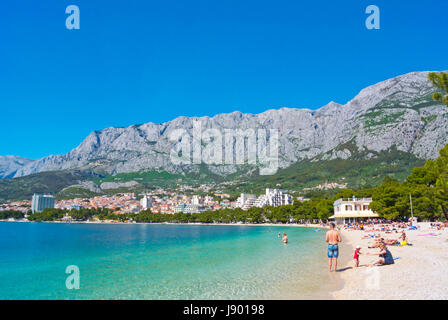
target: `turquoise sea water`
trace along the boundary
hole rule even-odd
[[[137,224],[127,225],[92,224],[22,223],[0,222],[0,299],[245,299],[310,298],[317,292],[326,290],[324,283],[329,281],[326,269],[324,231],[316,232],[309,228],[234,226],[160,225]],[[68,265],[77,265],[80,271],[80,290],[68,290],[65,283],[68,276],[65,272]],[[278,232],[287,232],[290,241],[286,246],[277,237]]]

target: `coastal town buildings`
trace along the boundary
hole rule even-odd
[[[306,188],[303,189],[303,191],[318,190],[325,190],[338,189],[342,189],[347,187],[347,183],[340,184],[335,182],[331,183],[325,182],[327,183],[317,185],[317,186]]]
[[[27,213],[31,208],[31,201],[27,200],[22,200],[24,201],[19,201],[7,202],[0,205],[0,211],[6,210],[19,211],[25,213]]]
[[[77,198],[57,201],[54,208],[64,209],[68,209],[68,210],[76,208],[97,209],[102,208],[111,209],[115,209],[117,214],[118,213],[139,212],[142,208],[134,193],[125,193],[121,194],[113,195],[109,196],[105,195],[103,196],[98,196],[90,198]]]
[[[108,209],[113,210],[113,214],[138,213],[144,210],[149,209],[153,213],[173,214],[178,212],[187,213],[198,213],[223,209],[241,208],[247,210],[254,206],[262,207],[267,205],[272,206],[278,206],[292,203],[292,197],[279,189],[266,189],[266,192],[260,196],[244,193],[235,201],[230,201],[230,195],[221,192],[209,194],[204,196],[191,194],[190,191],[186,194],[181,193],[177,190],[158,188],[141,194],[137,196],[135,193],[119,193],[112,195],[104,195],[87,198],[80,198],[64,199],[56,201],[52,196],[45,195],[35,195],[34,200],[35,213],[48,207],[66,210],[95,209]],[[0,204],[0,210],[11,210],[20,211],[26,213],[32,208],[32,201],[25,201],[11,202]],[[52,203],[49,202],[44,205],[40,197],[44,199],[51,198]],[[40,203],[39,207],[36,203]]]
[[[216,201],[215,203],[214,198],[208,195],[207,194],[204,198],[203,203],[206,205],[212,205],[216,204]]]

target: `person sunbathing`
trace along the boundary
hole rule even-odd
[[[383,243],[386,245],[395,245],[400,242],[399,239],[384,239]]]
[[[405,231],[403,229],[401,236],[400,234],[399,241],[409,242],[408,241],[407,236]]]

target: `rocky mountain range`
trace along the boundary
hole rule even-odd
[[[344,105],[332,102],[316,110],[285,108],[269,110],[259,114],[244,114],[237,111],[227,114],[220,114],[213,117],[179,117],[169,122],[158,124],[150,122],[123,128],[113,127],[93,132],[76,148],[64,155],[53,155],[36,160],[30,160],[17,157],[0,157],[0,177],[20,177],[40,172],[73,169],[85,169],[112,174],[134,172],[144,170],[162,170],[170,172],[177,172],[198,170],[198,165],[186,164],[174,164],[169,157],[175,144],[169,137],[177,130],[182,129],[193,136],[194,124],[200,122],[202,129],[216,129],[224,133],[226,129],[244,130],[253,129],[279,129],[279,167],[284,168],[303,159],[329,160],[354,158],[359,150],[366,158],[375,157],[378,152],[395,148],[400,151],[411,153],[421,159],[437,158],[438,150],[448,143],[448,108],[432,100],[431,95],[435,90],[426,77],[428,72],[413,72],[375,84],[364,89],[355,97]],[[211,172],[223,175],[236,172],[238,167],[235,163],[225,165],[208,165]],[[352,144],[356,148],[346,148],[347,144]]]
[[[11,156],[7,155],[9,156],[0,156],[0,178],[9,178],[14,177],[18,169],[19,169],[32,162],[34,160],[19,157],[17,156]]]

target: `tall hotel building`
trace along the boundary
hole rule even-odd
[[[140,200],[140,204],[143,209],[146,209],[151,208],[152,204],[152,198],[150,196],[146,195],[144,195],[144,197]]]
[[[54,208],[54,197],[50,195],[34,194],[32,198],[32,213],[39,212],[40,212],[47,208]]]

